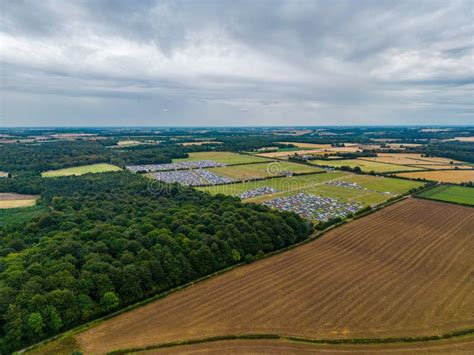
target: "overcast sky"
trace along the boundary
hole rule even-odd
[[[192,0],[184,1],[86,0],[80,1],[58,0],[0,0],[0,65],[1,69],[0,126],[31,125],[35,126],[142,125],[238,125],[437,124],[474,124],[474,0],[460,1],[366,1]]]

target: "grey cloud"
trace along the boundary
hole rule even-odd
[[[125,121],[140,124],[164,124],[169,121],[178,124],[327,124],[336,120],[340,124],[407,123],[472,123],[474,119],[472,87],[474,79],[473,1],[374,1],[296,1],[245,0],[235,1],[205,0],[188,1],[112,0],[54,1],[0,0],[0,66],[1,72],[0,125],[31,124],[71,124],[70,120],[85,124],[116,125]]]

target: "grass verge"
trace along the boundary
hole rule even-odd
[[[463,336],[470,336],[474,335],[474,329],[467,329],[440,335],[413,337],[381,338],[365,338],[343,339],[314,339],[301,337],[289,336],[274,334],[253,334],[231,335],[226,335],[195,339],[191,339],[159,344],[150,345],[143,347],[130,348],[115,350],[108,353],[110,355],[120,355],[156,349],[213,342],[227,340],[241,340],[270,339],[291,341],[316,344],[329,344],[333,345],[350,344],[386,344],[407,343],[443,340]]]

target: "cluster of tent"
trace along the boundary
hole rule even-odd
[[[136,165],[126,166],[127,169],[135,173],[142,172],[170,171],[171,170],[180,170],[200,168],[204,168],[221,167],[226,166],[226,164],[209,160],[201,160],[197,161],[185,161],[173,163],[159,164]]]
[[[258,187],[258,188],[250,190],[248,190],[240,194],[239,197],[242,199],[246,199],[259,196],[273,193],[277,192],[277,190],[273,188],[269,187]]]
[[[294,212],[305,218],[322,222],[326,222],[332,219],[338,218],[345,219],[348,215],[356,213],[362,206],[356,203],[351,203],[341,202],[335,199],[328,197],[324,197],[312,194],[298,193],[298,194],[291,196],[272,199],[264,202],[264,205],[282,210]]]
[[[215,174],[207,170],[203,169],[191,169],[189,170],[184,170],[168,171],[151,173],[150,176],[157,180],[162,181],[168,183],[178,183],[184,186],[194,186],[213,185],[224,184],[229,183],[235,180]]]

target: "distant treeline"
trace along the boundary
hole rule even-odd
[[[31,173],[38,173],[43,171],[64,168],[73,166],[100,163],[110,163],[122,166],[130,164],[169,163],[172,158],[183,158],[187,157],[187,153],[179,146],[171,144],[167,144],[162,146],[142,146],[130,147],[122,149],[107,149],[107,142],[85,141],[60,141],[37,144],[10,144],[0,145],[0,170],[10,172],[14,174]]]
[[[459,142],[451,141],[453,142],[448,142],[433,144],[429,144],[425,146],[418,147],[415,149],[409,149],[426,155],[427,156],[433,156],[450,158],[450,159],[463,161],[467,162],[474,163],[474,142]]]
[[[149,164],[169,163],[175,158],[186,158],[190,152],[201,151],[221,150],[235,152],[248,151],[267,146],[287,147],[285,145],[277,144],[269,137],[238,136],[234,137],[227,137],[220,139],[223,143],[216,146],[198,145],[183,146],[174,141],[168,141],[155,145],[140,145],[124,147],[110,148],[117,140],[92,141],[65,141],[47,142],[35,144],[20,144],[22,143],[0,145],[0,171],[5,171],[14,174],[38,174],[44,171],[83,165],[99,163],[111,163],[119,166]]]

